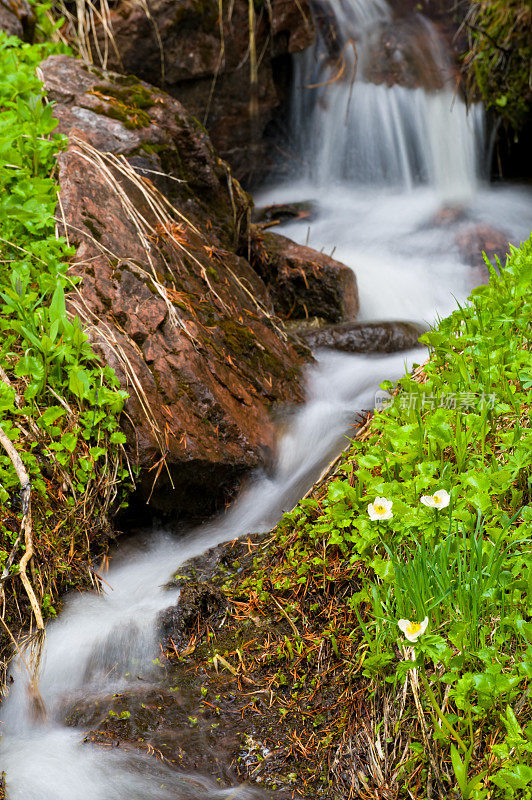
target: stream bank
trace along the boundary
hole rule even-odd
[[[524,797],[532,780],[526,753],[510,749],[515,729],[526,742],[531,711],[528,690],[530,592],[527,577],[532,551],[532,517],[530,485],[530,387],[528,343],[531,313],[532,243],[530,239],[511,255],[499,278],[493,271],[490,286],[474,290],[469,307],[459,309],[423,339],[432,347],[430,360],[394,385],[388,381],[387,409],[375,415],[329,472],[265,539],[251,537],[233,560],[231,546],[225,544],[216,578],[222,582],[229,608],[221,626],[202,617],[177,659],[210,672],[216,686],[216,665],[237,696],[248,701],[242,711],[245,735],[255,743],[255,758],[246,774],[269,785],[293,789],[298,796],[399,798],[464,796],[465,778],[482,798]],[[404,637],[400,622],[426,618],[420,636]],[[394,508],[380,520],[370,513],[377,496]],[[441,511],[430,508],[437,489],[446,498]],[[456,742],[467,759],[467,773],[460,773]]]

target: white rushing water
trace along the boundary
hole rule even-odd
[[[337,29],[337,55],[343,51],[345,79],[328,82],[340,71],[338,58],[328,59],[323,35],[314,50],[297,59],[292,120],[300,159],[291,179],[262,193],[259,203],[314,200],[316,214],[310,225],[295,221],[282,230],[293,238],[329,252],[355,269],[359,285],[362,319],[409,319],[428,322],[449,312],[468,292],[476,276],[461,258],[455,236],[469,226],[483,222],[508,232],[516,242],[530,231],[530,193],[506,186],[494,190],[482,182],[479,166],[483,145],[482,111],[478,108],[469,114],[449,83],[451,73],[441,43],[429,24],[421,21],[432,56],[430,70],[440,72],[438,90],[368,83],[372,53],[392,15],[384,0],[332,0],[326,8]],[[307,405],[295,411],[280,441],[274,474],[257,474],[227,514],[184,537],[154,536],[149,547],[119,560],[107,575],[104,595],[84,594],[70,598],[59,618],[48,625],[45,651],[39,671],[39,690],[46,712],[36,707],[22,660],[13,663],[14,682],[7,700],[1,707],[0,771],[6,770],[8,800],[161,800],[223,797],[225,793],[203,777],[178,774],[152,759],[82,743],[83,732],[63,725],[64,708],[71,699],[104,697],[129,685],[128,672],[152,681],[152,660],[157,654],[156,617],[177,599],[177,591],[164,588],[170,576],[184,561],[221,542],[249,532],[269,529],[303,494],[329,459],[345,442],[356,412],[371,407],[380,380],[397,378],[415,362],[424,359],[423,349],[389,356],[371,357],[322,352],[307,378]],[[354,84],[351,79],[357,49],[357,74]],[[242,788],[230,797],[244,797],[249,790]]]

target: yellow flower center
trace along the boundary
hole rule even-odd
[[[386,509],[384,505],[380,504],[375,504],[374,507],[375,512],[378,514],[384,514],[386,511]]]
[[[409,635],[414,635],[420,631],[421,627],[421,623],[415,622],[410,622],[408,627],[408,631]]]
[[[442,501],[441,497],[434,495],[433,497],[433,501],[437,504],[441,503]]]

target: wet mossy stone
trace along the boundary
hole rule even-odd
[[[192,634],[199,624],[212,623],[216,618],[220,619],[226,609],[227,601],[223,593],[211,583],[203,581],[189,581],[182,589],[177,604],[165,610],[159,617],[159,626],[163,643],[167,646],[175,645],[178,649],[186,645]]]

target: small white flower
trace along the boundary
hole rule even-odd
[[[400,629],[404,634],[407,640],[411,642],[416,642],[419,637],[425,633],[428,625],[428,618],[427,616],[419,623],[404,619],[398,620],[398,625]]]
[[[374,503],[368,505],[368,513],[371,520],[386,520],[392,518],[393,515],[391,509],[394,502],[383,497],[376,497]]]
[[[425,495],[421,497],[421,503],[428,507],[441,509],[447,507],[450,501],[450,495],[446,490],[442,489],[437,491],[431,496],[425,496]]]

